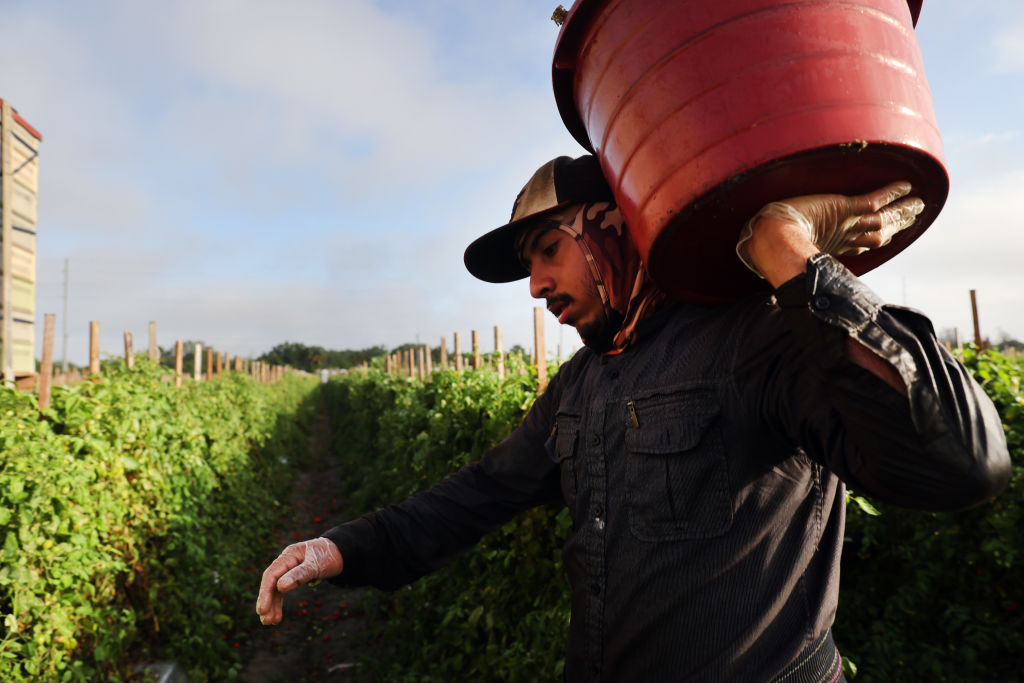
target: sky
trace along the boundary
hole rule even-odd
[[[563,126],[551,92],[551,57],[559,28],[549,19],[558,2],[441,0],[181,0],[171,3],[146,0],[0,0],[5,56],[0,62],[0,95],[41,133],[37,281],[37,357],[44,313],[57,313],[57,362],[66,322],[68,361],[87,362],[89,321],[100,321],[103,355],[121,354],[126,329],[144,347],[150,320],[157,322],[159,345],[170,348],[176,340],[200,340],[220,351],[252,358],[285,341],[342,349],[419,342],[434,345],[460,331],[465,347],[474,328],[488,352],[495,324],[503,328],[504,346],[532,347],[532,300],[524,282],[496,285],[479,282],[466,272],[461,257],[468,242],[507,221],[517,191],[540,164],[558,155],[585,153]],[[1024,339],[1024,221],[1021,217],[1024,180],[1024,4],[1016,0],[925,0],[917,31],[952,183],[947,205],[933,226],[905,252],[863,277],[883,298],[927,312],[939,331],[956,327],[968,339],[972,327],[969,289],[976,289],[983,335]],[[546,345],[551,355],[579,346],[578,336],[546,314]],[[64,321],[64,260],[69,263],[68,315]]]

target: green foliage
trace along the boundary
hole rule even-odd
[[[10,390],[0,390],[0,666],[5,682],[127,680],[129,661],[172,656],[190,667],[190,681],[224,680],[240,669],[237,655],[222,638],[240,618],[250,621],[258,574],[288,480],[289,458],[306,450],[304,429],[310,412],[301,399],[315,387],[315,380],[288,377],[272,388],[236,374],[178,389],[163,380],[167,370],[142,358],[131,373],[118,363],[109,363],[101,380],[54,390],[51,405],[40,418],[35,396]]]
[[[843,557],[841,594],[835,632],[841,650],[858,664],[858,681],[1018,681],[1024,674],[1024,513],[1024,400],[1020,390],[1022,370],[1020,363],[993,352],[977,353],[968,347],[962,360],[993,400],[1002,418],[1014,468],[1010,487],[993,502],[959,513],[927,514],[874,503],[882,514],[875,516],[861,506],[848,506],[847,542]]]
[[[293,342],[286,342],[277,345],[268,352],[261,355],[258,360],[274,365],[287,366],[297,369],[312,372],[321,368],[350,368],[387,354],[387,350],[382,345],[358,350],[328,350],[318,346],[310,346]]]
[[[201,367],[205,374],[205,355],[210,346],[204,342],[196,340],[187,340],[182,343],[182,374],[186,377],[192,377],[194,373],[195,361],[195,348],[198,343],[201,348]],[[175,365],[175,346],[165,348],[159,347],[160,360],[160,364],[167,368],[174,369]],[[136,354],[136,358],[141,358],[145,354]],[[216,348],[213,352],[217,353]]]
[[[364,664],[374,680],[405,681],[445,680],[514,681],[554,680],[561,678],[569,611],[568,594],[562,574],[560,551],[572,523],[565,507],[534,509],[485,537],[480,544],[448,567],[390,594],[374,593],[374,602],[383,626]],[[513,357],[504,383],[492,372],[437,371],[429,382],[396,378],[372,370],[328,383],[328,402],[338,433],[338,452],[351,476],[349,495],[357,513],[397,501],[436,482],[454,470],[474,460],[518,425],[536,396],[536,373]]]

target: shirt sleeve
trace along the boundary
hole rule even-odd
[[[761,407],[782,424],[787,436],[857,491],[905,507],[939,511],[966,508],[991,499],[1008,484],[1011,467],[1001,420],[990,399],[964,368],[936,338],[930,320],[912,309],[886,304],[833,257],[821,253],[809,259],[806,272],[776,289],[776,299],[790,334],[773,340],[766,352],[786,359],[770,361],[765,357],[747,359],[761,368],[766,381],[760,395]],[[906,386],[906,397],[871,372],[850,361],[845,354],[845,338],[851,338],[893,366]]]
[[[372,585],[385,590],[392,590],[446,565],[477,542],[482,536],[529,508],[561,499],[558,467],[547,455],[544,446],[552,428],[564,367],[552,380],[548,388],[535,402],[518,428],[498,445],[485,452],[480,461],[465,466],[428,490],[415,494],[400,504],[388,506],[328,531],[323,535],[339,546],[345,569],[332,582],[342,586]]]

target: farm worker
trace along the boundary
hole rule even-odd
[[[912,310],[885,304],[827,252],[877,248],[914,221],[922,206],[907,183],[895,183],[863,196],[809,195],[770,204],[751,219],[737,247],[741,258],[775,289],[728,305],[702,306],[669,300],[647,277],[594,157],[560,157],[539,168],[515,201],[511,222],[477,239],[464,253],[471,274],[490,283],[529,278],[530,293],[580,333],[586,347],[564,364],[516,430],[477,461],[404,502],[327,531],[322,537],[290,546],[264,573],[256,610],[265,624],[279,623],[284,593],[314,578],[394,589],[442,566],[494,528],[532,506],[560,499],[569,507],[575,525],[562,553],[573,595],[565,678],[572,681],[842,681],[841,660],[829,630],[837,607],[846,485],[882,501],[925,510],[956,510],[988,501],[1007,484],[1011,468],[999,416],[979,386],[935,338],[930,321]]]

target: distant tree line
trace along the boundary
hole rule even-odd
[[[293,342],[287,342],[277,345],[256,359],[275,365],[282,365],[311,372],[324,368],[350,368],[388,354],[387,348],[379,345],[364,349],[328,350],[318,346],[310,346]]]
[[[314,372],[322,368],[336,368],[345,369],[354,367],[377,358],[382,358],[392,353],[422,348],[423,344],[405,343],[390,350],[382,345],[361,349],[329,350],[319,346],[311,346],[295,342],[283,342],[254,359],[274,365],[282,365],[310,372]],[[196,340],[183,341],[183,374],[190,377],[193,373],[194,363],[194,351],[196,344],[200,344],[204,355],[209,346],[204,342]],[[169,368],[174,368],[174,347],[165,348],[160,347],[160,363]],[[432,362],[436,364],[440,362],[441,350],[439,346],[431,347]],[[508,349],[508,353],[525,355],[527,350],[517,344]],[[469,362],[472,357],[472,348],[463,347],[464,361]],[[214,352],[219,351],[214,347]]]

